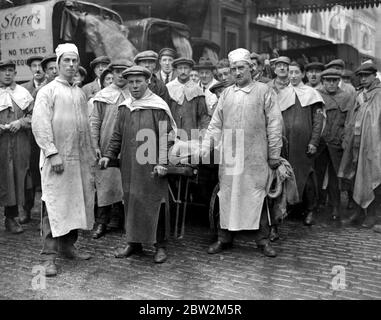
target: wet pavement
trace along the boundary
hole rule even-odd
[[[280,231],[281,239],[273,245],[279,256],[275,258],[264,257],[256,247],[253,237],[248,233],[238,235],[232,249],[216,255],[208,255],[206,251],[213,238],[208,228],[207,216],[200,210],[196,210],[187,222],[185,237],[181,239],[170,239],[168,246],[168,261],[159,265],[153,262],[154,247],[146,247],[143,254],[132,256],[126,259],[115,259],[112,250],[124,244],[124,235],[118,232],[110,233],[98,240],[93,240],[88,232],[81,232],[77,246],[82,250],[92,254],[93,258],[88,261],[78,261],[58,259],[59,272],[58,277],[43,279],[41,275],[39,220],[38,205],[35,206],[32,222],[25,226],[25,232],[19,235],[13,235],[5,232],[3,222],[0,226],[0,299],[267,299],[381,299],[381,235],[369,229],[351,226],[343,227],[330,221],[328,212],[319,212],[316,226],[305,227],[297,217],[290,217],[283,222]],[[351,212],[344,211],[344,216]]]

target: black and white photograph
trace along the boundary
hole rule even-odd
[[[247,319],[252,310],[246,300],[381,300],[381,0],[71,0],[0,0],[0,300],[108,300],[134,303],[129,316],[137,318],[228,316]]]

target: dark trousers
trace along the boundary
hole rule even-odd
[[[156,234],[156,240],[155,247],[158,248],[163,248],[165,249],[167,244],[166,231],[167,226],[166,215],[166,207],[163,203],[160,207],[159,217],[157,229]],[[140,245],[140,243],[135,243],[129,242],[130,245]]]
[[[262,246],[262,245],[266,245],[270,242],[268,238],[270,230],[269,229],[269,223],[267,213],[267,206],[265,202],[261,213],[259,229],[257,230],[253,230],[254,237],[256,244]],[[221,229],[219,226],[218,231],[218,240],[222,242],[223,243],[232,243],[234,239],[235,234],[240,231],[230,231],[226,229]]]
[[[42,224],[41,230],[42,234],[43,246],[41,253],[44,259],[54,259],[58,253],[63,251],[70,250],[74,245],[77,240],[78,236],[78,230],[71,230],[68,234],[58,237],[53,238],[50,225],[49,219],[47,213],[45,204],[43,204],[42,220],[41,224]]]
[[[4,207],[4,216],[7,218],[16,218],[18,215],[18,207],[17,205],[15,206],[8,206]]]
[[[35,197],[36,189],[34,186],[32,188],[26,189],[24,194],[25,198],[25,203],[23,207],[23,208],[26,212],[30,212],[34,206]]]
[[[369,215],[377,216],[381,218],[381,185],[374,190],[375,198],[367,208],[367,211]]]
[[[304,188],[302,197],[305,210],[309,211],[313,211],[316,209],[317,203],[317,195],[316,184],[313,173],[311,173],[307,179],[306,183]]]
[[[340,195],[339,184],[337,174],[333,166],[333,164],[329,154],[328,148],[325,148],[319,155],[316,159],[316,163],[315,170],[317,179],[318,187],[319,200],[320,202],[324,201],[324,193],[322,189],[323,181],[324,181],[325,173],[328,167],[328,183],[327,190],[330,202],[334,207],[338,207],[340,204]]]
[[[97,207],[96,222],[96,223],[101,224],[105,224],[109,223],[110,219],[116,219],[119,221],[123,221],[123,217],[124,207],[122,202],[119,202],[112,205],[105,206],[101,207]]]

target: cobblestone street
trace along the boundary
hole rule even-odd
[[[82,232],[77,245],[81,249],[94,255],[90,261],[74,261],[58,259],[59,273],[57,277],[46,279],[46,290],[33,290],[32,282],[33,278],[32,268],[40,264],[39,252],[41,248],[39,233],[39,216],[36,205],[33,215],[33,221],[25,227],[25,232],[17,236],[5,232],[2,222],[0,228],[0,299],[7,299],[381,299],[381,262],[371,259],[376,255],[381,255],[381,235],[369,230],[353,227],[338,227],[329,222],[327,213],[321,213],[317,224],[311,227],[305,227],[300,220],[290,218],[285,221],[281,228],[281,240],[273,244],[279,255],[274,259],[264,257],[256,247],[250,234],[239,235],[236,239],[233,249],[216,255],[208,255],[205,251],[213,239],[207,227],[207,219],[196,222],[188,220],[184,239],[178,240],[170,239],[168,247],[168,261],[160,265],[153,263],[153,248],[146,248],[143,254],[124,259],[113,258],[112,250],[123,244],[123,233],[110,233],[98,240],[92,240],[89,232]],[[332,288],[332,283],[337,272],[344,277],[345,283],[340,282],[339,291]]]

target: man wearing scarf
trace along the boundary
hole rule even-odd
[[[278,167],[280,163],[280,155],[282,144],[282,116],[273,90],[265,84],[252,80],[250,52],[242,47],[230,52],[228,56],[235,84],[226,88],[220,97],[202,144],[201,152],[202,158],[207,157],[211,149],[212,142],[221,148],[222,161],[219,166],[219,181],[220,187],[219,196],[220,218],[218,230],[218,240],[209,247],[208,254],[218,253],[232,245],[234,235],[236,231],[245,230],[253,230],[256,244],[266,256],[275,257],[276,253],[269,243],[269,224],[265,199],[268,192],[268,185],[270,174],[270,170]]]
[[[101,167],[107,168],[110,159],[116,159],[120,153],[120,166],[124,195],[126,239],[127,245],[116,250],[115,257],[124,258],[142,251],[142,244],[154,244],[156,248],[154,259],[155,263],[163,263],[166,259],[166,240],[169,235],[168,181],[165,176],[168,159],[168,151],[171,143],[168,138],[169,133],[177,128],[169,108],[165,101],[148,89],[148,82],[152,72],[142,66],[133,66],[123,72],[123,76],[127,79],[127,83],[131,96],[120,105],[112,137],[103,158],[99,162]]]
[[[354,182],[353,198],[360,208],[344,223],[359,221],[362,216],[361,209],[364,209],[366,216],[362,226],[369,229],[379,222],[380,217],[376,215],[381,203],[381,146],[380,142],[381,136],[381,84],[379,79],[377,79],[377,67],[372,63],[364,63],[354,72],[360,77],[360,81],[363,88],[356,98],[356,103],[348,118],[345,137],[343,142],[344,152],[339,170],[338,177],[348,179]]]
[[[318,90],[322,97],[325,103],[324,107],[326,115],[326,122],[321,137],[317,153],[315,164],[316,175],[318,184],[319,200],[324,200],[324,196],[322,188],[326,172],[328,173],[328,182],[327,189],[329,198],[333,208],[331,214],[333,221],[340,218],[339,210],[340,202],[340,190],[337,175],[343,153],[342,144],[344,133],[344,127],[348,109],[351,110],[355,100],[355,96],[343,91],[339,87],[339,82],[341,78],[341,72],[335,69],[327,69],[321,73],[322,83],[322,87]]]
[[[40,89],[37,95],[32,118],[32,130],[37,142],[41,149],[40,161],[43,209],[42,226],[43,247],[41,254],[45,261],[45,276],[54,276],[58,274],[55,260],[58,253],[69,259],[90,259],[91,255],[77,251],[74,245],[78,237],[78,229],[91,230],[94,223],[94,171],[96,163],[95,151],[91,143],[91,137],[88,116],[86,95],[77,85],[74,80],[79,64],[79,56],[77,47],[72,43],[59,44],[56,51],[59,76]]]
[[[179,58],[173,61],[173,65],[176,69],[178,75],[176,79],[168,83],[167,86],[171,99],[170,108],[178,129],[182,129],[182,134],[180,134],[180,140],[186,141],[199,138],[197,137],[192,137],[191,132],[192,129],[197,129],[201,130],[207,128],[210,120],[206,105],[204,94],[201,88],[190,79],[190,73],[194,64],[193,60],[185,58]]]
[[[18,215],[18,205],[25,205],[25,191],[32,187],[29,173],[30,147],[30,130],[31,114],[33,106],[33,99],[31,95],[24,87],[17,85],[15,81],[16,71],[16,65],[10,60],[2,60],[0,63],[0,161],[0,206],[5,207],[4,211],[5,217],[5,229],[12,233],[20,233],[24,231],[15,219]]]
[[[324,103],[320,94],[313,88],[303,84],[304,70],[302,66],[294,62],[289,67],[290,84],[279,91],[278,96],[279,105],[282,112],[284,127],[284,133],[288,144],[286,152],[288,160],[293,168],[298,188],[298,192],[304,205],[305,215],[304,225],[309,225],[313,224],[313,212],[317,205],[317,194],[316,177],[313,169],[314,161],[313,157],[317,150],[322,129],[323,121],[323,115],[322,108]]]
[[[113,83],[96,94],[93,100],[94,107],[90,119],[91,133],[96,152],[97,158],[100,159],[105,152],[112,135],[115,123],[119,105],[129,97],[129,93],[126,79],[122,76],[122,72],[127,68],[132,66],[132,63],[126,60],[119,60],[110,64],[108,68],[112,71],[113,77]],[[117,229],[121,227],[123,219],[123,206],[122,202],[123,194],[120,170],[114,167],[107,170],[96,169],[95,174],[95,181],[97,197],[97,206],[96,225],[93,234],[94,239],[101,237],[106,233],[106,225],[111,229]]]

